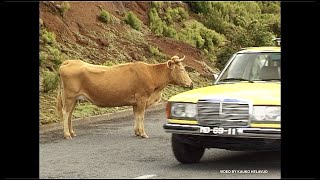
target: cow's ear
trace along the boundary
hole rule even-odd
[[[167,63],[168,68],[173,69],[173,67],[175,63],[175,62],[171,60],[170,59]]]

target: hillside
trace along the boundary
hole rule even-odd
[[[152,2],[70,2],[70,8],[61,16],[57,7],[58,3],[40,2],[40,16],[43,22],[43,27],[56,35],[56,39],[62,47],[61,52],[72,58],[84,58],[94,63],[103,63],[109,60],[118,60],[127,61],[144,60],[153,58],[152,52],[149,52],[149,45],[159,49],[161,53],[166,55],[167,57],[171,57],[176,54],[181,55],[186,55],[186,65],[190,66],[195,68],[197,72],[204,73],[213,73],[205,69],[205,65],[201,62],[206,58],[201,56],[200,50],[188,44],[172,39],[164,37],[156,37],[148,28],[148,11]],[[124,23],[124,16],[119,15],[127,12],[131,10],[142,20],[143,24],[142,33],[133,29],[128,25]],[[106,24],[99,20],[99,15],[102,8],[114,16],[116,22],[110,24]],[[72,50],[90,49],[89,51],[81,52],[83,54],[78,55],[79,52],[73,52]]]
[[[239,13],[238,6],[236,2],[222,3],[193,2],[195,3],[170,2],[56,2],[39,2],[40,21],[40,124],[59,122],[55,110],[56,92],[58,81],[57,69],[62,62],[67,59],[80,59],[95,64],[102,64],[108,66],[126,62],[143,61],[150,63],[164,62],[174,55],[186,56],[185,64],[190,76],[195,83],[195,88],[211,85],[213,81],[212,75],[219,71],[232,51],[240,48],[239,44],[251,46],[264,44],[269,45],[264,39],[258,38],[242,42],[247,38],[247,33],[254,34],[262,29],[257,25],[257,31],[252,31],[250,26],[250,31],[243,27],[244,21],[251,21],[251,16],[243,15],[242,24],[236,25],[231,15]],[[79,101],[72,118],[84,117],[112,112],[129,107],[113,108],[99,108],[89,103]],[[162,101],[173,95],[186,90],[180,87],[170,86],[164,90]],[[272,5],[261,3],[254,4],[248,3],[252,7],[259,8],[256,12],[261,14],[263,10]],[[220,8],[222,4],[226,7],[219,10],[220,15],[209,13],[214,11],[204,11],[203,7]],[[214,15],[216,22],[221,21],[221,26],[214,25],[209,21]],[[258,22],[266,24],[271,21],[265,18]],[[244,36],[236,37],[234,31],[241,32],[237,34]],[[229,12],[228,18],[222,13]],[[239,6],[240,10],[248,4]],[[269,32],[264,38],[271,37]]]

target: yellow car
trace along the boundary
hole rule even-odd
[[[192,163],[199,162],[206,148],[218,148],[239,151],[274,150],[280,150],[281,136],[281,107],[280,94],[281,80],[280,76],[281,62],[281,47],[252,47],[243,49],[232,56],[212,86],[187,91],[171,97],[168,101],[166,110],[168,122],[163,127],[165,131],[172,134],[172,148],[176,159],[182,163]]]

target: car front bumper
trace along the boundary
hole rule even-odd
[[[225,128],[224,132],[221,134],[214,134],[212,131],[205,133],[200,129],[204,127],[203,126],[197,125],[188,125],[176,124],[168,123],[163,125],[164,131],[168,133],[185,134],[191,135],[212,136],[226,137],[245,138],[251,138],[272,139],[281,139],[281,129],[273,128],[264,128],[238,127],[232,128],[232,134],[228,133],[228,128]]]

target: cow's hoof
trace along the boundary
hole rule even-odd
[[[140,136],[140,132],[137,130],[135,130],[134,133],[136,136]]]
[[[64,139],[72,139],[71,135],[69,134],[65,134],[64,137]]]
[[[144,134],[141,135],[142,138],[149,138],[149,136],[148,135],[144,133]]]
[[[70,132],[70,133],[72,137],[76,137],[77,136],[75,132],[74,131]]]

